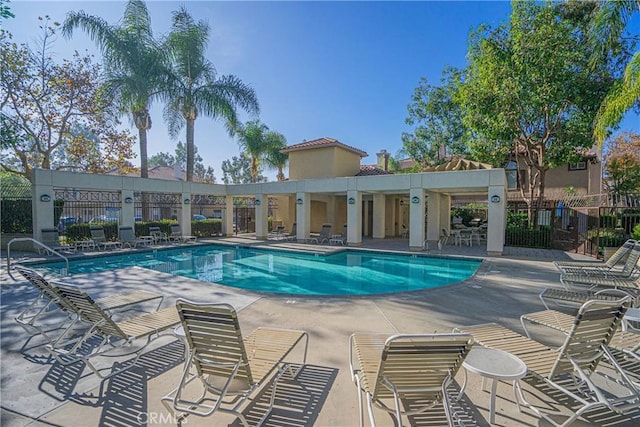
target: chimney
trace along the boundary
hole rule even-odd
[[[383,149],[378,153],[376,153],[377,159],[377,166],[381,168],[385,171],[388,171],[388,162],[390,154],[385,150],[387,149]]]

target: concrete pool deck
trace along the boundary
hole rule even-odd
[[[543,309],[537,295],[545,287],[560,287],[558,273],[550,261],[580,257],[560,251],[507,248],[503,257],[485,257],[481,247],[444,246],[441,254],[483,257],[485,261],[476,275],[466,282],[444,288],[401,294],[371,297],[292,297],[263,295],[138,268],[75,276],[64,281],[82,285],[94,297],[136,289],[146,289],[166,296],[162,306],[171,306],[178,297],[204,302],[228,302],[236,308],[244,334],[260,326],[302,329],[310,334],[308,363],[296,383],[288,386],[299,396],[292,410],[277,410],[265,425],[282,426],[358,426],[358,406],[356,389],[351,380],[348,361],[348,336],[354,332],[409,333],[450,332],[453,327],[495,321],[522,333],[519,315]],[[35,294],[27,283],[9,280],[3,260],[0,317],[0,356],[1,426],[92,426],[171,425],[160,399],[177,385],[182,369],[183,348],[180,341],[163,337],[141,360],[141,365],[102,383],[94,376],[74,365],[64,367],[50,360],[36,338],[23,349],[27,336],[13,319]],[[549,426],[527,409],[518,413],[509,384],[501,382],[498,386],[495,426]],[[478,425],[488,425],[489,393],[481,390],[481,377],[471,374],[463,403]],[[530,402],[540,408],[569,414],[570,401],[560,400],[541,385],[527,379],[521,383]],[[640,410],[625,418],[608,412],[595,410],[573,425],[639,425]],[[232,417],[221,413],[208,418],[190,416],[184,425],[241,425]],[[365,240],[362,247],[389,250],[407,250],[407,240],[390,239],[381,241]],[[299,245],[282,242],[258,242],[247,236],[221,239],[233,244]],[[534,329],[535,336],[553,345],[560,339],[555,332]],[[380,426],[393,425],[391,418],[382,411],[376,411],[376,420]],[[245,413],[252,415],[260,412],[262,392]],[[461,384],[463,376],[460,372],[455,380]],[[337,248],[324,245],[323,251]]]

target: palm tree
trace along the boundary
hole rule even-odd
[[[595,120],[594,133],[597,142],[601,145],[606,137],[608,129],[618,124],[626,112],[640,101],[640,52],[635,52],[625,69],[623,77],[616,82],[600,107]],[[598,9],[594,17],[590,34],[595,54],[605,54],[608,49],[612,49],[617,44],[625,29],[633,13],[640,11],[640,0],[620,0],[616,1],[598,1]]]
[[[101,50],[104,58],[106,79],[104,85],[106,96],[116,99],[123,111],[131,112],[134,123],[139,132],[141,177],[148,178],[147,151],[147,132],[152,125],[149,109],[151,103],[161,90],[166,79],[166,71],[162,52],[153,36],[149,14],[145,3],[140,0],[128,0],[122,21],[119,25],[110,25],[100,17],[88,15],[83,11],[69,13],[63,25],[63,34],[68,38],[72,36],[74,29],[79,28],[85,31]]]
[[[235,131],[239,141],[239,145],[250,158],[250,166],[252,182],[257,182],[259,171],[259,165],[261,160],[266,160],[276,144],[286,144],[286,141],[282,135],[276,132],[268,130],[270,129],[258,120],[248,122],[244,125],[238,125]]]
[[[172,29],[165,44],[172,60],[172,71],[165,97],[168,102],[163,113],[168,125],[170,134],[174,139],[186,123],[186,142],[187,152],[186,177],[187,181],[193,181],[195,147],[194,140],[194,131],[195,121],[200,114],[216,119],[221,117],[225,120],[228,131],[232,135],[237,122],[237,114],[236,110],[238,106],[249,113],[256,114],[260,111],[255,91],[234,75],[216,76],[215,68],[205,57],[209,32],[209,26],[202,21],[196,23],[183,6],[178,11],[174,11]]]
[[[277,179],[279,181],[284,181],[285,177],[283,170],[288,161],[288,154],[281,152],[286,147],[287,143],[286,138],[280,133],[273,131],[274,132],[269,132],[264,136],[268,146],[267,152],[265,154],[265,163],[270,167],[278,170]]]

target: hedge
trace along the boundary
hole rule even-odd
[[[32,218],[32,205],[31,200],[27,199],[9,200],[3,199],[0,201],[1,221],[1,231],[4,233],[20,233],[31,234],[33,233]]]
[[[115,242],[118,238],[118,225],[114,222],[103,222],[99,223],[92,223],[72,224],[67,227],[67,232],[66,236],[69,241],[87,240],[91,238],[90,226],[95,225],[99,225],[103,226],[107,240]],[[191,226],[191,234],[198,237],[211,237],[220,235],[222,228],[222,221],[219,219],[207,219],[209,220],[192,221]],[[175,221],[169,220],[159,220],[161,221],[136,222],[134,227],[136,236],[149,236],[149,226],[155,226],[159,227],[161,231],[169,235],[171,234],[171,224],[175,224]]]

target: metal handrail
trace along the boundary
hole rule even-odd
[[[32,238],[25,237],[23,238],[15,238],[9,241],[7,248],[7,270],[8,274],[14,281],[16,280],[11,273],[11,267],[10,269],[11,261],[10,250],[11,244],[15,242],[26,241],[30,241],[39,246],[45,249],[52,254],[56,255],[60,257],[65,261],[66,265],[66,275],[69,271],[69,262],[68,258],[41,242],[37,240]]]

